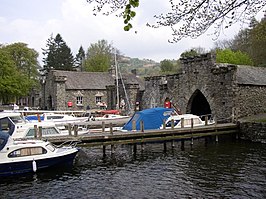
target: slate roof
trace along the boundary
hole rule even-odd
[[[144,80],[138,77],[132,73],[128,73],[126,74],[122,74],[122,77],[125,84],[139,84],[140,88],[141,91],[145,90],[145,84]]]
[[[238,84],[255,85],[261,85],[266,86],[266,67],[254,67],[250,66],[238,65],[237,68],[236,79]]]
[[[66,85],[66,89],[72,89],[76,90],[78,89],[91,90],[95,89],[96,90],[106,89],[106,86],[110,85],[114,85],[114,80],[110,73],[106,72],[81,72],[69,71],[55,70],[53,75],[60,76],[66,76],[67,78]]]
[[[113,76],[108,72],[83,72],[69,71],[55,70],[54,69],[53,74],[57,76],[66,76],[67,78],[66,85],[66,89],[71,89],[78,90],[82,89],[87,90],[105,90],[106,86],[115,85],[115,77]],[[123,78],[125,84],[139,84],[140,88],[140,90],[144,90],[145,89],[144,82],[143,80],[137,77],[133,74],[122,74],[122,78]]]

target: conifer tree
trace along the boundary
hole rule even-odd
[[[44,71],[47,72],[52,69],[72,71],[74,66],[74,59],[70,49],[62,38],[60,34],[57,34],[55,38],[51,35],[46,44],[47,49],[43,49],[43,53],[46,57],[45,56],[43,60],[44,64]]]
[[[82,71],[84,70],[85,52],[82,46],[80,46],[78,53],[77,55],[76,53],[75,63],[76,68],[77,66],[77,70]]]

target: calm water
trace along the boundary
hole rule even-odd
[[[120,199],[129,198],[239,198],[243,199],[248,198],[266,198],[266,144],[258,144],[246,142],[235,142],[228,140],[221,140],[218,144],[210,143],[205,146],[203,141],[194,142],[193,149],[191,149],[188,141],[184,151],[180,150],[180,143],[177,143],[173,150],[170,143],[167,145],[168,149],[164,152],[163,144],[146,144],[142,153],[138,145],[137,154],[133,154],[133,147],[128,145],[116,147],[116,154],[111,156],[109,151],[107,151],[107,157],[103,159],[101,148],[90,148],[82,147],[82,151],[79,155],[74,167],[70,170],[56,170],[12,178],[0,179],[0,198],[10,198],[14,199],[19,198],[23,199],[28,198],[112,198]]]

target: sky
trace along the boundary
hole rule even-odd
[[[178,42],[173,44],[168,42],[171,37],[172,30],[168,27],[156,29],[150,28],[146,26],[146,22],[154,22],[154,14],[159,14],[169,8],[169,1],[165,0],[154,0],[150,1],[144,0],[140,1],[140,7],[136,10],[137,14],[132,22],[134,29],[127,32],[123,30],[124,25],[122,19],[115,16],[116,15],[106,16],[100,14],[93,16],[93,5],[84,0],[0,0],[1,4],[0,9],[0,44],[10,44],[18,42],[28,43],[28,47],[36,50],[39,54],[39,61],[42,66],[42,51],[46,46],[48,38],[52,35],[54,36],[59,33],[70,48],[74,57],[77,53],[81,45],[86,51],[90,45],[100,40],[105,39],[121,52],[124,55],[132,58],[149,59],[159,62],[165,59],[178,59],[181,53],[194,47],[201,47],[207,50],[211,49],[214,45],[215,37],[211,35],[212,30],[208,32],[196,39],[185,38]],[[232,38],[239,30],[239,26],[234,26],[221,33],[219,40]]]

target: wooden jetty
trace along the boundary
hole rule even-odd
[[[112,147],[115,145],[126,144],[140,144],[149,142],[172,141],[178,141],[191,140],[192,144],[194,139],[202,138],[204,137],[215,136],[216,141],[218,141],[218,136],[228,134],[238,134],[238,125],[233,123],[228,123],[224,124],[216,124],[197,127],[185,128],[173,129],[165,129],[147,130],[120,132],[122,131],[113,131],[111,123],[110,126],[110,131],[106,132],[94,133],[90,133],[83,135],[78,135],[78,131],[74,135],[53,137],[45,138],[49,141],[56,144],[60,144],[69,141],[78,141],[81,143],[86,144],[86,146],[103,146],[104,148],[109,145]]]

